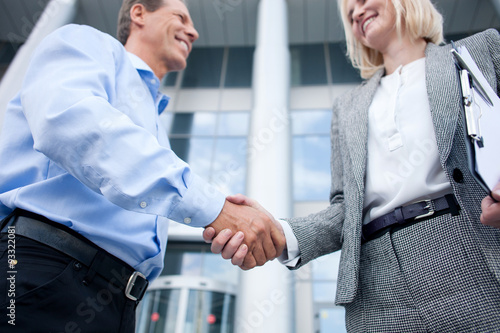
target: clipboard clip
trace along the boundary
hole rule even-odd
[[[480,124],[480,120],[482,112],[478,104],[474,102],[474,91],[472,88],[472,81],[468,71],[466,69],[462,69],[460,72],[461,85],[462,89],[463,103],[465,110],[465,115],[468,135],[469,135],[471,139],[475,141],[479,148],[484,148],[484,143],[483,138],[481,134]],[[475,107],[479,108],[479,116],[476,117],[474,110],[474,106]]]
[[[487,103],[491,106],[493,106],[493,103],[478,79],[474,76],[474,74],[470,69],[466,62],[455,47],[453,41],[452,43],[452,47],[453,45],[451,52],[454,56],[454,59],[455,63],[460,70],[466,70],[468,71],[470,76],[471,76],[471,86],[475,87]]]
[[[482,111],[479,105],[474,102],[474,87],[478,89],[482,95],[487,97],[486,102],[492,105],[492,104],[484,90],[479,84],[473,84],[478,81],[472,77],[467,67],[462,65],[465,63],[452,43],[453,47],[452,52],[455,56],[455,63],[459,69],[460,81],[462,92],[462,101],[464,106],[467,130],[468,136],[478,145],[479,149],[484,147],[484,141],[481,134],[480,119],[482,115]],[[479,108],[479,116],[476,117],[474,107]]]

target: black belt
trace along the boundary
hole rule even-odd
[[[363,226],[362,235],[363,233],[363,241],[367,241],[375,238],[383,230],[391,226],[400,225],[404,225],[416,221],[421,221],[433,217],[449,213],[455,216],[459,214],[460,207],[457,202],[453,194],[449,194],[437,199],[431,200],[425,200],[408,205],[396,208],[391,212],[377,218]]]
[[[129,299],[137,302],[141,300],[148,286],[148,281],[143,274],[135,270],[127,264],[98,247],[80,235],[74,234],[74,231],[62,225],[30,212],[15,210],[12,214],[3,221],[2,233],[6,233],[9,226],[15,226],[15,234],[37,241],[61,252],[76,260],[89,268],[89,272],[95,272],[124,292],[125,296]]]

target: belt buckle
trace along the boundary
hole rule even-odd
[[[128,281],[127,285],[125,289],[125,296],[131,300],[134,301],[140,301],[142,298],[147,288],[149,282],[143,274],[137,271],[134,271],[131,275]],[[145,286],[142,287],[142,290],[140,290],[140,295],[137,296],[137,297],[131,294],[133,288],[136,283],[138,277],[142,278],[145,282]]]
[[[424,200],[417,203],[426,203],[426,205],[424,208],[424,209],[428,209],[428,212],[417,216],[413,219],[416,220],[430,216],[432,216],[435,212],[435,211],[432,206],[432,201],[430,200]]]

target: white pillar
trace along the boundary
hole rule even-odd
[[[0,83],[0,132],[1,130],[4,116],[8,102],[14,97],[21,87],[31,56],[33,52],[43,38],[53,31],[62,26],[73,21],[76,11],[77,0],[51,0],[47,5],[37,22],[26,22],[34,25],[32,31],[24,44],[20,48],[8,68]],[[19,39],[14,34],[13,39]]]
[[[290,139],[288,107],[290,74],[290,57],[288,45],[287,9],[285,0],[261,0],[259,4],[257,24],[257,38],[254,58],[253,81],[254,107],[252,114],[249,145],[248,182],[247,190],[248,196],[257,200],[276,217],[289,217],[292,213]],[[263,266],[242,273],[237,306],[235,331],[244,333],[255,332],[290,333],[294,331],[293,298],[293,274],[276,260]]]
[[[301,267],[299,270],[295,271],[295,305],[294,309],[295,319],[295,332],[299,333],[306,332],[314,332],[314,311],[313,298],[312,279],[311,264]]]

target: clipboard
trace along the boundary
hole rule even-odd
[[[459,72],[467,134],[466,143],[469,168],[473,176],[483,189],[491,195],[491,191],[500,181],[500,154],[498,153],[500,145],[500,99],[487,81],[468,51],[465,46],[456,48],[453,43],[452,53]]]

